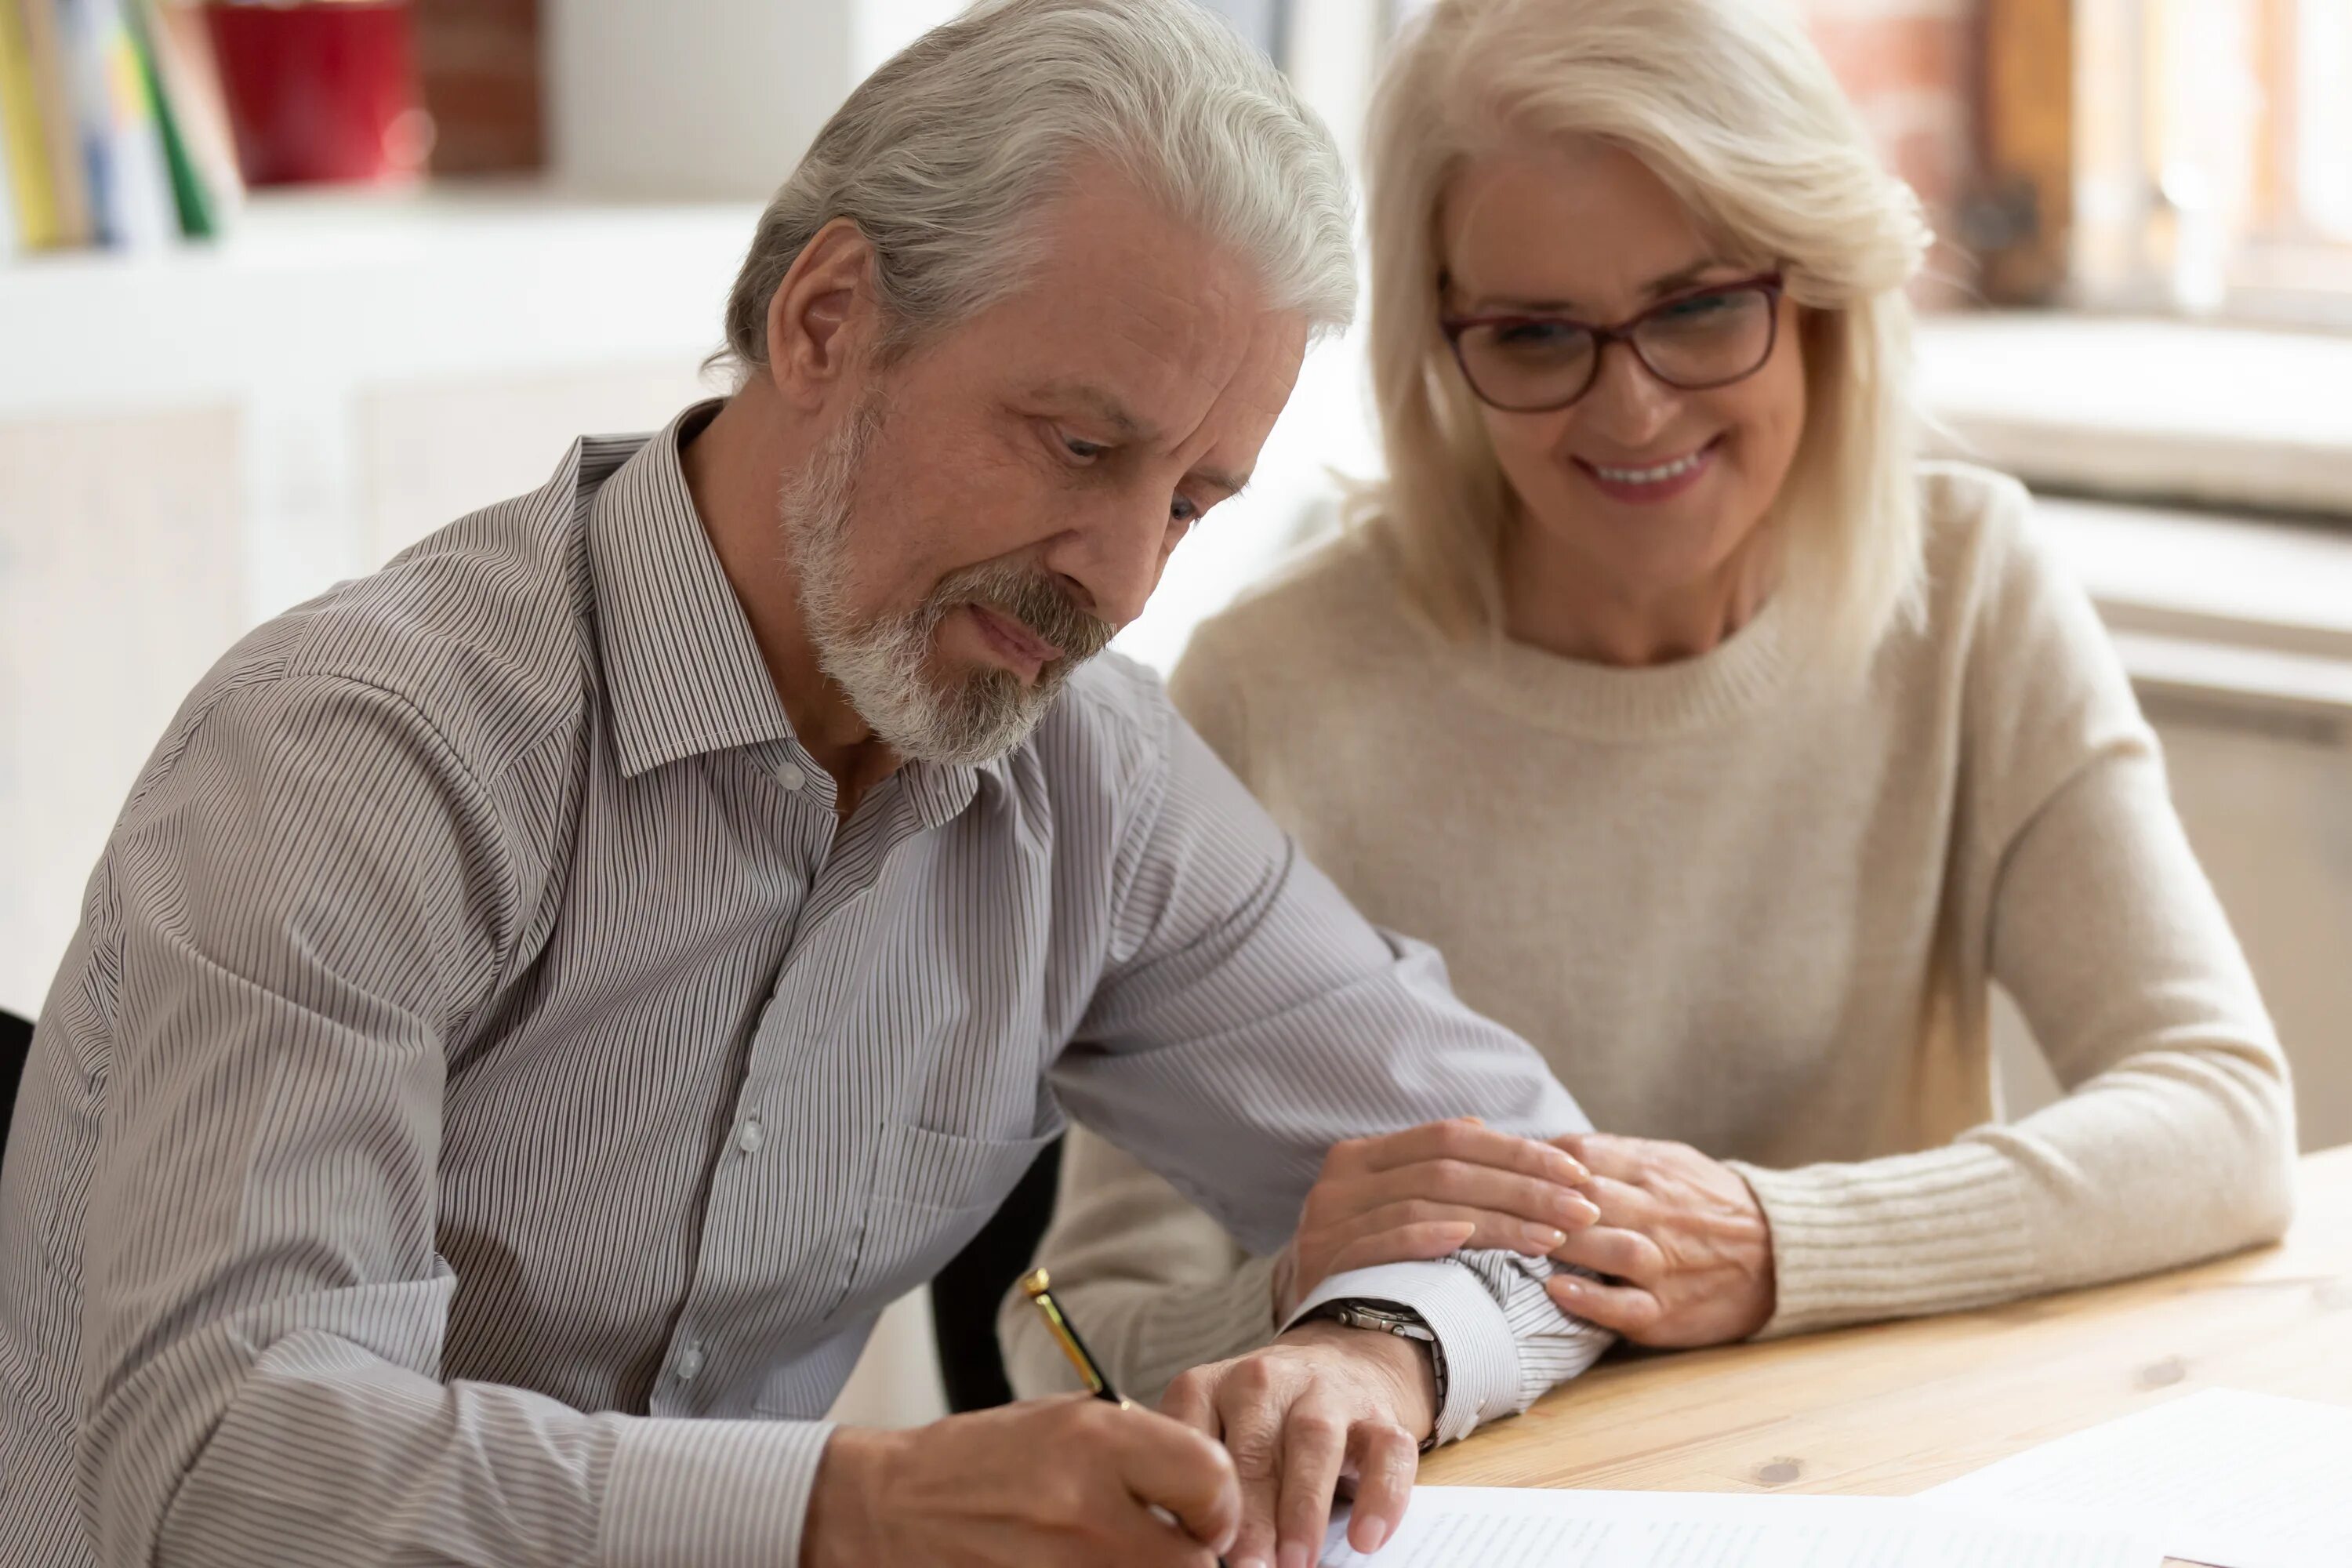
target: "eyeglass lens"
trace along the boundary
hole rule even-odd
[[[1652,374],[1677,388],[1696,389],[1734,382],[1759,370],[1771,351],[1774,301],[1768,288],[1750,286],[1692,295],[1666,304],[1639,320],[1629,331],[1633,347]],[[1565,320],[1550,319],[1468,328],[1458,338],[1464,369],[1482,398],[1501,407],[1533,411],[1559,407],[1580,396],[1596,378],[1599,356],[1592,331]]]

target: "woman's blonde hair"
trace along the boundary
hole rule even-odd
[[[1805,314],[1809,412],[1793,463],[1766,523],[1782,533],[1781,594],[1797,599],[1796,618],[1827,650],[1860,660],[1918,599],[1922,552],[1910,372],[1911,312],[1905,293],[1930,238],[1913,192],[1883,167],[1861,122],[1797,17],[1775,0],[1436,0],[1399,38],[1376,90],[1368,153],[1372,364],[1389,477],[1358,501],[1358,515],[1385,515],[1402,547],[1410,587],[1440,627],[1461,638],[1499,631],[1498,549],[1511,496],[1480,416],[1439,329],[1439,203],[1458,167],[1481,153],[1580,136],[1632,152],[1671,189],[1730,259],[1779,267]]]

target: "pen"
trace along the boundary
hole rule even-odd
[[[1076,1329],[1051,1293],[1049,1271],[1040,1267],[1021,1279],[1020,1286],[1045,1321],[1049,1331],[1079,1374],[1093,1397],[1112,1403],[1122,1408],[1132,1408],[1132,1403],[1116,1392],[1085,1345]],[[1171,1524],[1179,1522],[1165,1510],[1155,1506],[1151,1510]],[[1222,1555],[1217,1560],[1218,1568],[1227,1568]]]
[[[1049,1271],[1040,1267],[1021,1279],[1021,1288],[1044,1318],[1050,1331],[1092,1395],[1126,1408],[1132,1404],[1115,1391],[1050,1291]]]

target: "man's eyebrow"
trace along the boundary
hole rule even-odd
[[[1151,444],[1159,438],[1156,429],[1129,412],[1116,397],[1099,388],[1078,383],[1054,383],[1043,389],[1042,395],[1046,401],[1074,405],[1109,426],[1121,439],[1137,444]]]
[[[1234,474],[1223,470],[1195,468],[1192,472],[1198,479],[1223,492],[1223,499],[1230,500],[1237,497],[1247,489],[1253,476],[1249,473]]]
[[[1151,446],[1160,439],[1158,429],[1132,415],[1118,399],[1098,387],[1078,383],[1055,383],[1042,390],[1045,400],[1076,406],[1105,424],[1124,441],[1138,446]],[[1192,477],[1220,491],[1224,499],[1233,499],[1246,489],[1253,475],[1220,469],[1194,468]]]

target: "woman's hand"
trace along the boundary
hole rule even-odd
[[[1491,1131],[1473,1117],[1422,1125],[1391,1134],[1339,1142],[1329,1151],[1293,1239],[1276,1262],[1274,1282],[1277,1317],[1286,1321],[1312,1289],[1332,1274],[1384,1263],[1440,1258],[1465,1247],[1509,1250],[1535,1258],[1556,1252],[1573,1232],[1595,1222],[1601,1211],[1575,1187],[1587,1180],[1585,1166],[1558,1146]]]
[[[1645,1346],[1685,1348],[1742,1340],[1762,1328],[1772,1317],[1776,1299],[1770,1230],[1760,1205],[1741,1175],[1687,1144],[1591,1133],[1563,1136],[1556,1142],[1591,1172],[1581,1189],[1599,1205],[1599,1222],[1570,1235],[1550,1256],[1610,1278],[1598,1281],[1567,1274],[1553,1278],[1547,1288],[1560,1309]]]

